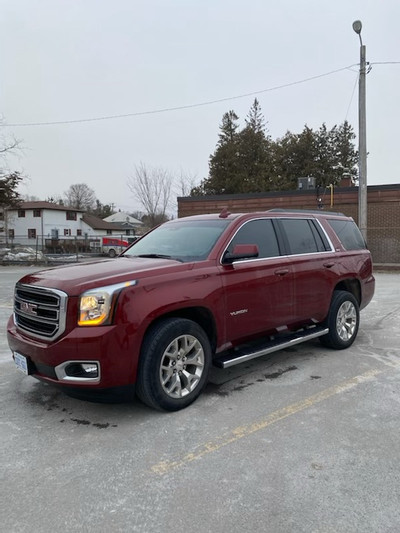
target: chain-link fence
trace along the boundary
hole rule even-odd
[[[54,238],[47,236],[39,235],[28,237],[25,235],[12,235],[6,237],[4,234],[0,236],[0,261],[7,262],[20,262],[25,261],[37,263],[46,262],[77,262],[92,258],[104,256],[114,257],[119,254],[138,238],[124,235],[68,236],[60,238]]]

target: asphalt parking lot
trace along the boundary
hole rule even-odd
[[[346,351],[330,351],[313,341],[225,370],[213,369],[205,392],[195,404],[180,412],[167,414],[154,411],[139,403],[114,405],[87,403],[67,397],[62,393],[19,372],[15,367],[6,343],[5,326],[12,309],[13,284],[23,273],[35,269],[26,267],[0,267],[0,355],[1,529],[6,532],[166,532],[269,532],[273,533],[400,532],[400,274],[378,273],[374,300],[361,314],[361,327],[355,344]]]

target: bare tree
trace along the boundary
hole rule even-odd
[[[21,196],[21,200],[24,202],[29,202],[40,201],[40,198],[34,195],[30,195],[26,194]]]
[[[17,206],[21,200],[21,197],[18,188],[24,178],[19,171],[10,171],[7,162],[8,155],[15,155],[20,149],[20,141],[12,136],[7,136],[1,129],[0,138],[0,232],[6,231],[6,242],[7,240],[7,208]],[[0,118],[0,128],[2,126]]]
[[[1,169],[4,171],[3,165],[7,156],[13,154],[17,151],[21,149],[21,141],[17,139],[13,136],[8,136],[2,133],[0,135],[0,158],[2,162],[1,165]],[[1,126],[1,120],[0,122],[0,128]]]
[[[147,221],[149,226],[153,227],[162,221],[167,219],[166,213],[170,200],[172,179],[168,171],[162,168],[148,167],[142,162],[135,168],[134,175],[129,177],[127,183],[128,187],[136,199],[141,205],[145,211]]]
[[[184,197],[189,196],[193,188],[198,184],[198,180],[197,175],[191,173],[181,169],[180,174],[176,181],[176,195],[180,197]]]
[[[64,193],[65,197],[65,205],[75,208],[80,210],[89,211],[93,210],[96,205],[96,198],[94,190],[90,188],[87,184],[82,183],[76,184],[70,186],[68,190]]]

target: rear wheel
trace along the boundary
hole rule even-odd
[[[346,291],[334,291],[328,316],[325,323],[329,330],[329,334],[320,337],[320,342],[325,346],[336,349],[344,349],[350,346],[354,341],[358,333],[360,317],[359,312],[359,306],[355,297],[350,293]]]
[[[145,404],[160,410],[174,411],[184,408],[194,401],[200,394],[206,383],[211,360],[211,350],[209,340],[202,328],[196,323],[190,320],[178,318],[169,318],[153,326],[146,335],[141,352],[136,390],[139,397]]]

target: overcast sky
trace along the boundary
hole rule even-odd
[[[324,121],[329,129],[347,119],[358,132],[358,86],[359,40],[352,28],[352,22],[359,18],[363,23],[362,37],[372,69],[367,78],[367,120],[368,184],[399,183],[400,63],[400,38],[400,0],[142,0],[1,0],[0,37],[1,59],[0,112],[7,127],[2,132],[22,139],[24,150],[20,157],[9,161],[11,168],[23,171],[28,177],[20,193],[40,197],[61,196],[72,183],[87,183],[102,203],[113,203],[119,209],[131,211],[139,207],[126,183],[138,163],[165,168],[175,175],[182,173],[202,179],[208,175],[208,157],[214,151],[223,114],[231,108],[238,114],[242,125],[255,96],[259,99],[271,136],[275,139],[288,131],[299,133],[305,125],[318,129]],[[130,114],[137,116],[64,124],[20,126],[29,123],[65,122]],[[293,83],[332,72],[337,72],[303,83]],[[185,109],[155,112],[183,106],[192,106]],[[271,91],[267,90],[287,84],[293,85]],[[208,105],[195,105],[225,99]]]

